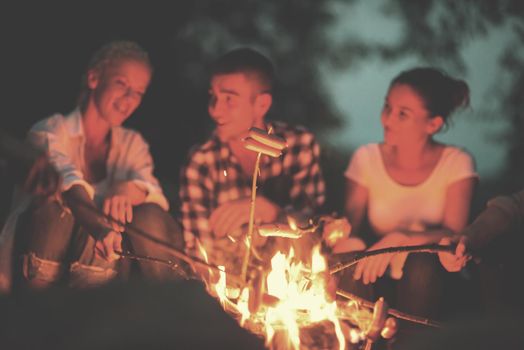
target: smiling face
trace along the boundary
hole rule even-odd
[[[443,119],[439,116],[431,116],[429,112],[426,108],[423,100],[417,92],[411,86],[404,84],[395,84],[390,89],[386,97],[384,106],[381,115],[381,119],[384,130],[384,142],[389,145],[398,145],[405,144],[409,145],[414,143],[427,142],[431,137],[435,133],[439,130],[443,123]]]
[[[88,85],[90,92],[88,105],[94,108],[101,119],[108,123],[110,127],[121,125],[136,109],[140,104],[149,84],[151,77],[151,72],[149,67],[142,62],[135,60],[128,59],[119,61],[109,66],[102,70],[93,70],[88,73]]]
[[[210,98],[208,108],[209,114],[216,124],[217,133],[221,140],[226,141],[235,138],[240,138],[245,136],[250,128],[254,126],[263,127],[263,119],[271,103],[271,95],[267,93],[262,93],[258,82],[254,79],[250,79],[243,73],[233,73],[229,74],[219,74],[212,77],[210,84]]]

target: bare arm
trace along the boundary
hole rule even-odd
[[[94,237],[96,241],[95,250],[98,255],[109,261],[118,259],[119,257],[114,250],[122,250],[121,244],[122,240],[121,231],[124,229],[119,225],[115,223],[111,223],[99,213],[94,202],[92,201],[84,187],[79,185],[75,185],[70,189],[62,194],[67,202],[76,220],[86,229],[88,233]]]
[[[64,192],[63,196],[68,206],[71,210],[73,215],[80,225],[84,227],[90,235],[91,235],[96,239],[103,237],[109,233],[113,229],[109,221],[99,214],[95,204],[83,186],[79,185],[73,185],[70,189]]]
[[[358,250],[364,250],[366,246],[363,240],[359,236],[359,232],[367,210],[368,196],[368,192],[367,188],[352,180],[346,180],[345,200],[345,204],[344,204],[346,216],[349,222],[351,235],[357,237],[347,237],[339,239],[333,247],[333,253],[340,253]]]

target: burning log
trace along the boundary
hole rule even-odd
[[[305,326],[300,329],[300,337],[301,347],[311,350],[316,349],[339,349],[341,346],[336,336],[335,327],[333,323],[329,321],[320,321],[322,322],[313,323],[309,325]]]

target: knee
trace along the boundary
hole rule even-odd
[[[184,247],[181,225],[167,212],[158,205],[153,203],[145,203],[136,207],[133,213],[133,226],[147,234],[160,239],[172,241],[177,247]]]
[[[437,278],[439,271],[440,266],[439,261],[436,255],[421,253],[423,254],[410,254],[407,259],[404,268],[404,276],[413,282],[417,282],[424,283],[429,280]]]
[[[158,222],[164,218],[168,213],[161,208],[158,204],[152,203],[144,203],[137,206],[133,209],[133,223],[138,224]]]
[[[32,220],[42,219],[47,221],[53,219],[68,220],[72,222],[73,218],[71,211],[65,206],[56,199],[51,199],[39,204],[35,204],[33,203],[28,211],[30,214]]]

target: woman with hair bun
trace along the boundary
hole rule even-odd
[[[444,237],[450,237],[460,233],[467,223],[473,191],[478,178],[472,156],[462,148],[437,142],[433,136],[449,123],[449,118],[456,109],[469,105],[469,87],[464,81],[455,79],[434,68],[423,67],[404,71],[392,80],[386,96],[381,118],[384,134],[383,142],[369,144],[359,147],[353,155],[345,173],[347,180],[345,211],[352,226],[353,236],[338,243],[334,249],[335,253],[364,249],[371,250],[385,248],[437,243]],[[358,279],[365,285],[373,284],[385,274],[396,281],[396,298],[391,303],[403,311],[426,317],[436,317],[440,287],[439,273],[444,272],[435,254],[389,254],[378,256],[361,261],[353,270],[351,278],[346,274],[341,283],[353,283]],[[368,238],[362,234],[366,221],[371,234]]]

